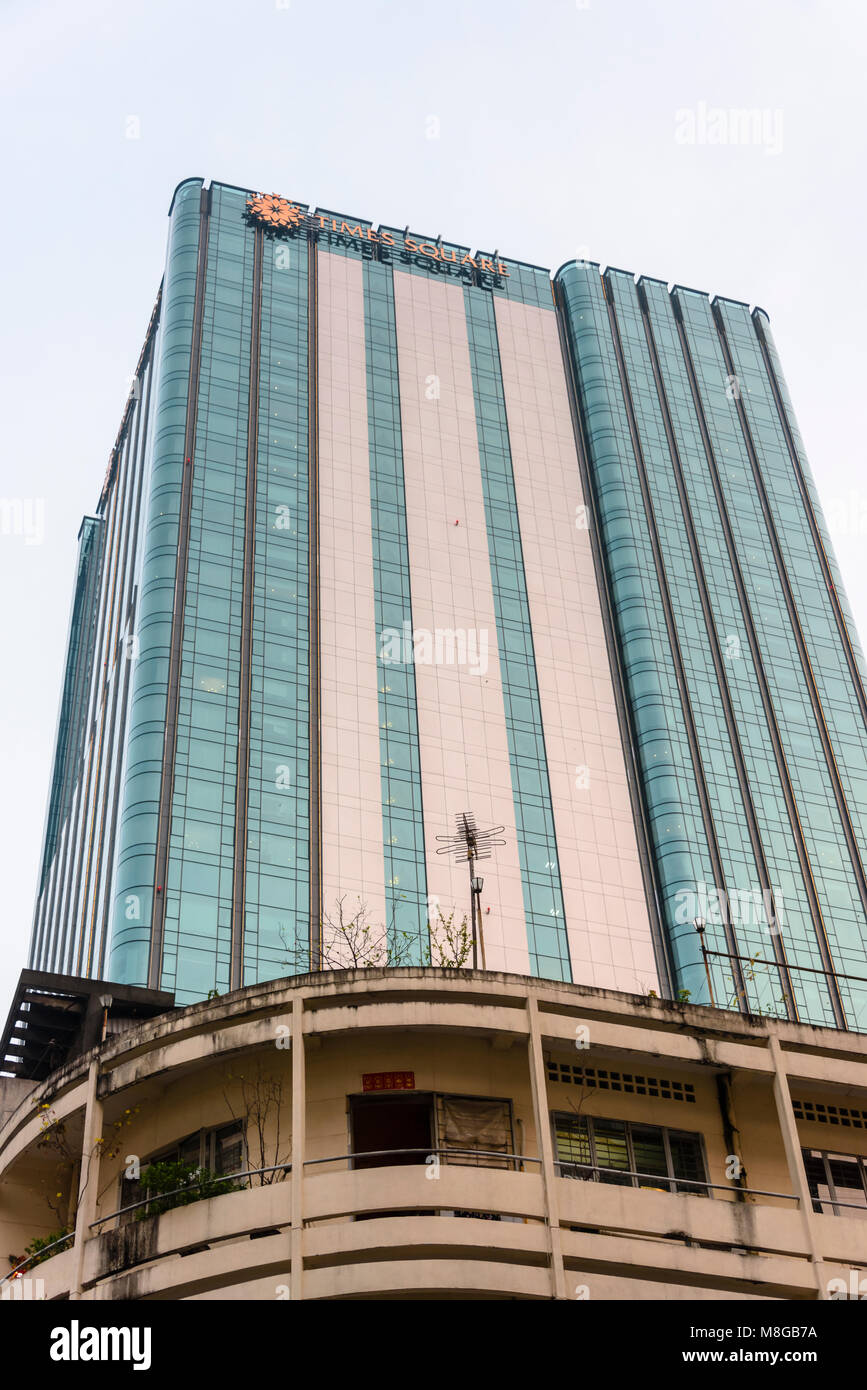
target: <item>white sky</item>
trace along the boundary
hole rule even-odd
[[[3,497],[44,501],[44,540],[29,546],[22,535],[0,534],[4,756],[0,812],[4,901],[0,924],[0,1025],[28,948],[80,519],[95,503],[162,270],[168,205],[174,185],[187,176],[215,178],[436,235],[555,268],[576,254],[757,304],[768,311],[860,632],[867,640],[867,487],[860,417],[867,373],[864,269],[866,7],[855,0],[499,0],[498,4],[380,0],[60,0],[0,0],[0,118],[5,139],[0,268],[4,314],[0,369]],[[710,143],[712,109],[757,111],[758,143]],[[677,140],[687,127],[684,110],[696,115],[696,142]]]

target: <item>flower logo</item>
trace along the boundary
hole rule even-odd
[[[261,226],[267,235],[272,236],[284,235],[302,225],[304,221],[304,214],[301,209],[278,194],[260,194],[247,198],[246,217],[254,225]]]

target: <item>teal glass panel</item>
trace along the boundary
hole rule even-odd
[[[867,976],[864,914],[818,728],[761,505],[717,329],[707,297],[691,291],[676,290],[697,375],[702,404],[720,470],[720,477],[781,739],[787,773],[793,792],[822,915],[822,926],[838,971]],[[839,981],[850,1027],[867,1018],[867,990],[861,985]],[[813,951],[813,963],[821,970],[818,950]],[[785,575],[790,583],[794,576],[787,566]]]
[[[364,263],[364,301],[374,600],[377,660],[386,910],[389,939],[400,946],[404,963],[421,963],[427,947],[427,889],[416,689],[411,640],[403,640],[413,633],[393,279],[392,267],[368,260]],[[393,660],[396,650],[407,659]],[[391,634],[398,634],[398,645],[389,639]]]
[[[252,628],[250,739],[243,976],[245,985],[309,969],[310,909],[310,749],[308,307],[308,251],[305,237],[264,241],[260,337],[258,444]]]
[[[253,231],[243,221],[244,194],[215,184],[211,196],[193,468],[189,544],[168,861],[161,988],[173,990],[179,1003],[193,1002],[214,989],[224,993],[229,986],[239,708],[240,644],[253,281]]]
[[[501,677],[531,971],[545,978],[572,979],[556,838],[534,654],[493,299],[484,289],[466,288],[464,294]]]
[[[623,272],[609,272],[609,288],[614,303],[655,526],[659,540],[679,659],[683,669],[715,839],[722,869],[722,882],[712,885],[696,884],[696,912],[717,929],[727,915],[734,951],[748,960],[773,958],[773,944],[769,929],[775,925],[773,902],[764,900],[761,873],[747,828],[752,799],[739,781],[734,741],[739,735],[729,730],[712,647],[716,644],[728,687],[728,671],[738,680],[741,648],[728,640],[729,634],[707,629],[699,592],[705,578],[705,557],[700,545],[700,574],[693,560],[688,530],[694,523],[692,509],[682,507],[639,300],[634,278]],[[785,985],[775,967],[754,969],[745,964],[743,978],[749,1010],[786,1016]],[[730,962],[716,957],[710,960],[716,1001],[731,1008],[738,1008],[737,985]],[[669,377],[665,397],[674,428],[673,408],[686,402],[669,398],[683,388],[683,381]]]
[[[43,887],[56,849],[59,831],[68,814],[84,740],[84,731],[92,671],[98,601],[103,523],[100,518],[84,517],[79,536],[79,548],[59,718],[40,879],[40,891]]]
[[[566,307],[566,324],[583,416],[604,557],[629,706],[649,832],[657,872],[661,913],[669,938],[678,987],[696,1001],[707,1000],[707,985],[694,925],[696,884],[714,885],[711,853],[701,816],[699,789],[669,642],[660,591],[598,267],[577,262],[558,272]],[[712,950],[727,950],[722,924],[707,914],[707,944]]]
[[[137,654],[131,692],[108,977],[119,982],[146,986],[148,975],[158,816],[165,731],[165,717],[181,489],[200,220],[200,180],[190,180],[177,190],[170,220],[168,252],[163,291],[155,411],[146,495],[143,546],[138,578],[139,596],[136,630]]]
[[[714,636],[724,660],[730,697],[759,834],[780,919],[786,958],[794,966],[822,967],[804,879],[792,832],[747,630],[693,401],[669,291],[660,281],[642,280],[693,524],[703,563],[705,585],[714,620]],[[798,1015],[833,1026],[834,1016],[826,985],[809,971],[792,970],[791,976]],[[745,973],[756,977],[747,986],[754,986],[777,975],[773,969],[745,966]],[[757,958],[772,958],[770,935],[762,932],[755,943]]]

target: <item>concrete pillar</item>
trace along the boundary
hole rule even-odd
[[[793,1109],[782,1051],[777,1037],[772,1033],[769,1038],[769,1053],[774,1069],[774,1096],[790,1177],[794,1191],[798,1196],[809,1256],[813,1267],[819,1300],[828,1300],[827,1280],[821,1253],[821,1244],[802,1158],[800,1141]]]
[[[306,1068],[303,1029],[303,1013],[304,999],[300,991],[293,996],[291,1023],[292,1105],[291,1235],[290,1240],[290,1300],[303,1299],[303,1225],[304,1161],[306,1154]]]
[[[103,1103],[98,1097],[99,1061],[92,1060],[88,1072],[81,1162],[79,1168],[79,1180],[75,1219],[74,1257],[73,1262],[74,1267],[69,1296],[73,1301],[84,1297],[82,1290],[83,1271],[86,1242],[91,1238],[91,1223],[95,1220],[99,1186],[99,1166],[100,1156],[96,1140],[101,1136],[103,1127]]]
[[[536,997],[531,994],[527,997],[528,1041],[528,1053],[531,1089],[541,1163],[553,1298],[564,1299],[568,1297],[562,1251],[556,1172],[547,1097],[547,1086]]]

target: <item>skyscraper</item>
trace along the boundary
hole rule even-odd
[[[867,1191],[864,666],[764,311],[583,262],[550,272],[511,258],[234,187],[187,180],[172,198],[166,270],[96,509],[82,522],[31,958],[16,988],[0,1049],[0,1226],[10,1257],[0,1296],[59,1300],[370,1299],[818,1300],[859,1297]]]
[[[764,312],[581,262],[550,272],[508,257],[217,183],[187,180],[172,199],[166,272],[95,515],[83,523],[31,961],[34,967],[171,991],[180,1003],[321,965],[342,914],[381,925],[395,961],[424,963],[430,922],[469,912],[466,866],[442,850],[464,810],[502,833],[484,875],[481,915],[488,968],[858,1029],[867,1023],[867,892],[863,856],[867,796],[864,667]]]

